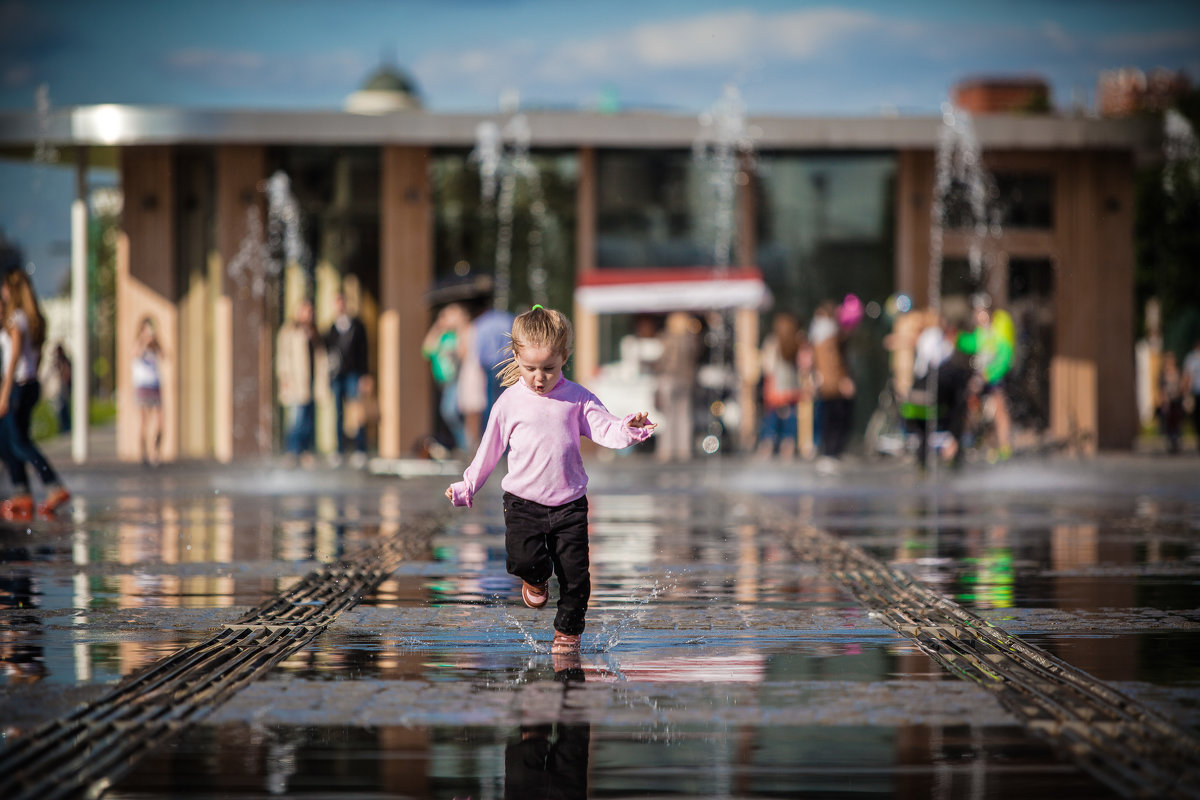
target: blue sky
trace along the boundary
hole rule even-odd
[[[935,111],[956,79],[982,73],[1036,73],[1051,79],[1056,103],[1068,106],[1074,93],[1092,93],[1099,70],[1121,66],[1181,68],[1200,79],[1200,3],[1145,0],[1138,2],[1063,0],[1056,2],[807,2],[688,0],[578,3],[537,0],[121,0],[0,0],[0,108],[32,108],[34,87],[46,83],[55,106],[107,102],[218,107],[335,108],[384,57],[413,74],[430,108],[445,111],[492,111],[502,90],[516,89],[525,104],[577,107],[593,104],[604,92],[614,92],[624,105],[698,111],[713,103],[725,82],[737,82],[751,113],[872,114],[886,108],[915,113]]]
[[[882,112],[935,113],[956,81],[981,74],[1037,74],[1050,80],[1055,105],[1092,104],[1099,71],[1119,67],[1182,69],[1200,81],[1200,3],[1171,0],[1067,0],[990,2],[809,2],[690,0],[576,2],[521,0],[0,0],[0,109],[33,109],[36,87],[45,85],[53,106],[112,102],[218,108],[335,109],[383,60],[398,64],[413,76],[430,110],[492,112],[502,92],[516,90],[523,105],[581,108],[614,96],[622,106],[698,113],[714,104],[726,83],[736,83],[751,114],[871,115]],[[55,292],[66,269],[66,209],[59,206],[72,187],[66,170],[0,164],[0,230],[23,245],[41,292]]]

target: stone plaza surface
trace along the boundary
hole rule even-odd
[[[589,462],[593,596],[579,658],[550,655],[552,609],[527,610],[506,570],[497,473],[471,510],[448,508],[443,475],[400,478],[341,469],[292,470],[274,463],[182,464],[151,470],[116,464],[63,468],[77,497],[67,515],[0,527],[0,757],[44,724],[104,695],[115,683],[207,637],[311,573],[385,540],[406,539],[406,556],[372,591],[276,666],[131,763],[107,794],[111,797],[746,797],[1106,797],[1115,789],[1058,738],[1025,724],[986,687],[953,674],[857,599],[828,565],[797,550],[795,536],[811,530],[860,550],[999,628],[1077,668],[1194,736],[1200,726],[1200,461],[1194,456],[1107,455],[1092,459],[1028,458],[923,476],[907,463],[848,461],[832,476],[811,465],[721,458],[665,467],[639,454]]]

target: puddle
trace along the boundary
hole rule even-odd
[[[676,796],[681,797],[770,797],[793,796],[1010,798],[1014,796],[1111,797],[1107,790],[1015,726],[889,726],[829,725],[781,726],[663,725],[650,728],[600,725],[583,722],[503,727],[441,726],[417,727],[249,727],[242,725],[202,725],[148,756],[107,795],[113,798],[159,797],[224,797],[311,796],[483,798]]]

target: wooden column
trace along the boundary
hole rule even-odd
[[[1096,153],[1091,160],[1097,172],[1095,206],[1091,214],[1098,243],[1094,301],[1099,309],[1097,334],[1098,378],[1098,447],[1127,449],[1133,446],[1138,434],[1138,421],[1133,350],[1135,339],[1134,262],[1134,202],[1135,171],[1132,156],[1128,153]]]
[[[1057,175],[1056,206],[1057,226],[1063,257],[1057,264],[1055,287],[1056,344],[1051,366],[1050,428],[1053,439],[1069,441],[1073,449],[1088,454],[1095,449],[1097,428],[1097,392],[1098,322],[1096,304],[1096,265],[1099,255],[1092,205],[1089,201],[1095,190],[1092,172],[1087,167],[1085,154],[1073,153],[1062,156],[1064,166]]]
[[[161,455],[164,460],[174,460],[178,452],[178,317],[175,261],[176,237],[173,212],[175,205],[172,170],[174,151],[168,146],[126,147],[121,154],[121,182],[124,198],[116,266],[117,302],[116,342],[117,454],[121,460],[137,461],[142,457],[139,414],[131,377],[133,351],[142,319],[148,316],[154,320],[166,356],[161,363],[163,418]]]
[[[433,229],[428,147],[383,147],[381,190],[381,260],[378,349],[379,371],[378,389],[380,406],[379,455],[385,458],[399,458],[432,430],[432,376],[420,352],[421,342],[430,321],[428,311],[421,299],[433,281]]]
[[[214,369],[214,455],[224,462],[238,456],[265,454],[272,450],[271,415],[274,407],[270,370],[273,335],[265,313],[263,273],[265,269],[265,200],[258,187],[265,177],[265,151],[259,146],[221,146],[216,153],[216,235],[219,275],[214,276],[219,292],[214,310],[213,333]]]
[[[895,264],[895,291],[907,294],[913,301],[914,307],[923,307],[929,303],[929,288],[931,205],[934,179],[933,152],[905,150],[898,153],[895,186],[896,229]]]
[[[581,147],[578,152],[578,179],[576,193],[576,276],[577,280],[596,269],[596,216],[597,212],[596,155],[593,147]],[[586,386],[598,369],[599,329],[598,315],[575,304],[574,313],[575,341],[575,380]]]

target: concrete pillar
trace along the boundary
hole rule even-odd
[[[258,146],[221,146],[216,152],[216,239],[220,274],[213,276],[220,291],[214,306],[213,342],[214,360],[214,455],[223,462],[236,457],[269,453],[272,447],[272,416],[275,402],[270,389],[273,336],[265,305],[267,255],[265,247],[265,200],[258,187],[265,178],[265,151]]]
[[[756,379],[758,364],[759,312],[755,309],[738,309],[734,316],[734,366],[739,379],[738,399],[741,415],[738,435],[740,446],[745,453],[753,450],[757,435],[757,420],[754,412],[755,406]]]
[[[74,367],[71,402],[71,447],[73,461],[83,463],[88,459],[89,410],[91,363],[89,346],[88,303],[88,216],[87,193],[88,148],[80,145],[76,152],[76,195],[71,208],[71,349]]]
[[[757,383],[760,371],[759,358],[759,313],[757,309],[739,309],[735,314],[733,334],[735,369],[740,381],[738,397],[741,413],[739,436],[740,444],[744,451],[752,451],[756,441],[759,421],[755,415]],[[757,235],[756,220],[757,208],[753,172],[748,156],[743,156],[736,178],[737,198],[737,261],[739,266],[755,266],[757,262]]]
[[[126,147],[121,154],[121,183],[124,195],[121,229],[117,247],[117,317],[116,330],[117,456],[123,460],[137,460],[142,457],[139,414],[131,378],[133,350],[142,318],[148,317],[154,320],[164,352],[161,369],[163,423],[161,457],[168,461],[176,458],[178,450],[178,324],[177,294],[175,265],[176,243],[174,216],[175,201],[172,174],[174,150],[166,146]]]
[[[383,147],[380,208],[381,248],[378,344],[380,421],[378,446],[381,458],[397,458],[408,452],[417,441],[431,432],[433,420],[432,377],[419,348],[430,319],[422,297],[433,282],[433,226],[428,147]]]

